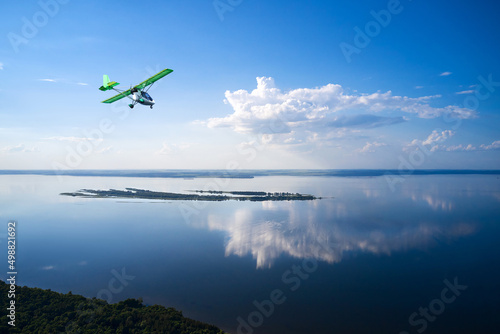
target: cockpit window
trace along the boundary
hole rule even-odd
[[[146,92],[142,92],[143,97],[150,101],[151,101],[153,100],[151,96]]]

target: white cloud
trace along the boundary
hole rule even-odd
[[[448,76],[452,74],[452,72],[451,72],[445,71],[447,72],[443,72],[439,75],[442,76]]]
[[[44,270],[52,270],[56,267],[52,265],[48,265],[50,266],[45,266],[40,269]]]
[[[374,142],[367,142],[365,146],[361,149],[358,151],[361,153],[373,153],[377,147],[381,147],[386,146],[388,145],[384,143]]]
[[[107,146],[95,151],[95,153],[99,154],[103,154],[110,153],[113,149],[113,147],[111,146]]]
[[[347,94],[339,84],[329,84],[325,86],[313,88],[300,88],[287,91],[283,91],[276,87],[273,78],[267,77],[257,77],[257,88],[250,92],[245,90],[225,91],[225,103],[230,105],[235,112],[225,117],[213,118],[200,122],[210,128],[227,127],[238,133],[255,134],[290,134],[294,132],[302,139],[312,133],[329,133],[337,131],[342,128],[370,128],[394,124],[406,121],[403,117],[384,117],[370,114],[385,111],[393,112],[397,111],[414,114],[421,118],[435,118],[446,114],[450,117],[471,118],[477,116],[473,110],[452,105],[439,108],[428,105],[429,101],[440,97],[440,95],[413,98],[405,96],[396,96],[390,91],[384,93],[360,94]],[[278,136],[284,141],[289,140],[289,136]]]
[[[23,151],[23,152],[28,153],[32,153],[41,152],[40,148],[38,147],[32,147],[30,148],[25,148]]]
[[[454,145],[446,147],[443,149],[450,152],[455,151],[474,151],[478,149],[471,144],[465,145],[460,144],[458,145]]]
[[[420,89],[424,88],[424,86],[415,86],[415,89]]]
[[[443,146],[438,145],[451,137],[456,133],[450,130],[433,130],[431,134],[424,140],[415,139],[409,144],[402,148],[405,151],[410,151],[418,148],[418,147],[423,145],[431,148],[427,148],[432,152],[443,149]]]
[[[38,81],[46,82],[59,83],[73,85],[77,85],[86,86],[89,84],[82,82],[77,82],[71,81],[64,79],[60,78],[58,79],[44,78],[42,79],[38,79]]]
[[[488,145],[482,144],[480,147],[485,150],[499,150],[500,148],[500,140],[492,142],[492,144]]]
[[[482,144],[478,147],[475,146],[471,144],[463,144],[448,146],[442,145],[436,148],[436,150],[452,152],[457,151],[483,151],[496,150],[500,150],[500,141],[495,141],[488,145],[484,144]]]
[[[0,152],[9,153],[27,153],[40,152],[40,149],[37,147],[33,147],[29,148],[27,147],[23,144],[19,144],[14,146],[9,146],[2,148],[0,148]]]
[[[155,152],[155,154],[162,155],[167,155],[182,151],[191,147],[193,145],[189,143],[173,144],[163,142],[162,147],[161,149]]]
[[[439,132],[438,130],[434,130],[428,137],[425,141],[421,142],[425,145],[429,145],[437,143],[443,142],[454,135],[456,133],[450,130],[446,130]]]
[[[454,93],[458,95],[467,94],[471,94],[475,92],[474,90],[463,90],[465,91],[461,91]]]
[[[0,149],[0,152],[8,152],[6,153],[20,152],[25,148],[24,144],[18,144],[20,145],[12,146],[8,146]]]
[[[90,141],[102,141],[102,139],[90,138],[82,137],[66,136],[53,136],[51,137],[47,137],[42,139],[48,140],[63,141],[75,142]]]
[[[421,140],[415,139],[409,144],[404,147],[403,150],[408,151],[416,149],[420,146],[425,145],[431,152],[442,151],[450,152],[465,151],[477,151],[500,150],[500,140],[495,141],[488,145],[482,143],[478,148],[472,144],[467,144],[451,145],[449,146],[441,144],[444,142],[455,134],[452,130],[446,130],[442,131],[434,130],[427,138],[426,140]]]

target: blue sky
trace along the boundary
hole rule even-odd
[[[258,0],[136,1],[109,1],[44,0],[19,3],[14,1],[3,4],[1,16],[0,63],[0,169],[158,169],[181,168],[453,168],[496,169],[500,168],[500,23],[497,18],[499,6],[495,1],[409,1],[262,1]],[[111,105],[99,103],[113,94],[98,90],[104,73],[120,83],[123,89],[135,84],[165,68],[175,70],[149,90],[157,103],[153,110],[139,105],[131,111],[124,99]]]

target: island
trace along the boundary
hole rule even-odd
[[[117,198],[140,199],[165,200],[212,201],[228,201],[228,200],[261,202],[264,201],[281,201],[304,200],[312,200],[321,199],[321,197],[316,197],[312,195],[295,193],[283,192],[244,191],[214,191],[190,190],[191,193],[176,193],[152,191],[148,190],[132,188],[125,188],[125,190],[115,190],[117,189],[102,190],[84,189],[70,193],[62,193],[59,195],[86,198]]]

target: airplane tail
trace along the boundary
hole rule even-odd
[[[99,89],[102,91],[110,90],[114,88],[116,86],[120,84],[116,82],[115,81],[111,82],[108,75],[103,75],[103,87],[102,85]]]

